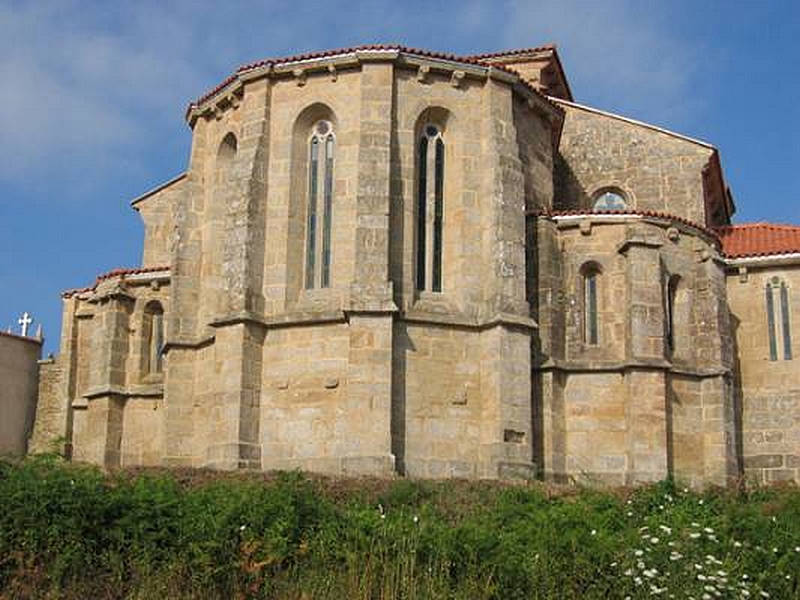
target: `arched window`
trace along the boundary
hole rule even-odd
[[[770,361],[777,361],[779,357],[779,339],[783,360],[792,360],[791,323],[789,309],[789,291],[785,282],[778,277],[773,277],[766,285],[766,298]]]
[[[595,192],[594,197],[593,211],[622,211],[627,210],[627,203],[624,192],[616,188],[604,188]]]
[[[163,369],[163,361],[162,352],[164,344],[164,330],[163,309],[160,303],[156,301],[151,301],[145,307],[143,323],[143,348],[142,352],[143,360],[143,367],[142,371],[145,376],[150,375],[156,375],[162,373]]]
[[[598,264],[592,262],[584,265],[581,270],[582,277],[583,297],[583,337],[585,345],[594,346],[599,345],[599,336],[598,289],[601,270]]]
[[[233,133],[229,132],[224,137],[219,146],[217,155],[218,163],[217,167],[226,166],[229,161],[235,157],[238,145],[236,137]]]
[[[436,124],[429,124],[423,127],[419,140],[418,151],[417,229],[416,250],[416,277],[417,289],[442,292],[442,265],[445,147],[441,130]]]
[[[332,122],[320,119],[313,127],[308,144],[308,182],[307,193],[305,287],[309,289],[330,287],[331,243],[333,180],[335,140]]]

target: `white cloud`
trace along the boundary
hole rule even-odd
[[[691,43],[681,35],[676,17],[668,3],[640,2],[625,0],[600,2],[583,0],[512,0],[513,18],[509,19],[506,42],[511,45],[527,45],[539,43],[544,40],[557,43],[577,101],[614,111],[620,111],[635,118],[676,125],[694,118],[703,108],[696,94],[691,94],[698,75],[697,66],[704,49],[695,39]]]
[[[181,137],[183,107],[241,63],[272,55],[377,41],[405,43],[442,51],[473,52],[558,42],[577,100],[672,127],[698,109],[692,91],[698,47],[690,45],[671,28],[667,5],[627,1],[537,0],[472,0],[432,3],[415,0],[403,3],[387,0],[359,3],[342,0],[283,2],[248,0],[220,3],[185,0],[112,3],[59,0],[14,4],[0,2],[0,116],[0,181],[22,181],[46,169],[53,178],[90,169],[106,171],[140,169],[161,147]],[[176,172],[185,165],[175,163],[167,171]]]

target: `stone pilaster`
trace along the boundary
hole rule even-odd
[[[355,256],[350,295],[350,307],[355,310],[394,310],[391,284],[389,280],[389,220],[391,149],[393,101],[393,66],[389,64],[366,63],[362,66],[361,79],[361,94],[357,189],[356,198],[356,219],[354,231]]]
[[[664,372],[660,371],[633,369],[627,373],[627,400],[625,410],[628,465],[626,475],[626,484],[633,484],[663,480],[668,474],[666,393]]]
[[[171,287],[170,312],[167,316],[167,344],[171,341],[192,342],[198,334],[198,317],[200,294],[200,276],[203,250],[202,243],[201,215],[204,207],[204,174],[207,150],[206,135],[206,121],[200,118],[195,124],[193,130],[190,162],[184,186],[184,192],[174,206],[173,219],[175,226],[175,235],[171,255]]]
[[[165,394],[164,414],[165,446],[164,464],[171,466],[196,466],[199,462],[197,456],[197,420],[194,397],[195,391],[195,367],[197,350],[193,347],[171,346],[167,356],[164,386]]]
[[[271,88],[269,79],[263,79],[247,84],[241,108],[242,114],[241,134],[234,170],[236,177],[230,186],[236,191],[230,195],[226,203],[225,228],[225,246],[223,250],[223,270],[226,310],[231,314],[250,313],[262,314],[264,307],[263,290],[267,192],[268,184],[270,105]]]
[[[215,389],[212,396],[212,405],[206,415],[213,425],[207,429],[209,438],[204,442],[208,449],[205,462],[206,466],[220,469],[261,468],[261,448],[259,434],[261,379],[262,363],[261,358],[265,332],[262,325],[251,323],[235,323],[217,328],[213,352],[214,356],[213,365],[214,372],[220,374],[215,379]]]
[[[627,354],[630,361],[663,364],[664,354],[664,317],[662,281],[662,274],[659,253],[662,241],[645,228],[629,224],[625,241],[620,250],[627,258],[629,313],[629,324],[627,330]]]
[[[489,79],[484,86],[484,97],[485,115],[483,121],[483,138],[485,142],[484,164],[480,167],[485,171],[482,203],[484,207],[487,230],[484,235],[484,249],[489,262],[485,289],[487,304],[490,312],[529,315],[525,291],[526,277],[525,262],[525,189],[514,125],[513,94],[509,87]]]
[[[498,325],[481,332],[481,384],[482,406],[478,473],[481,478],[497,478],[532,477],[534,473],[532,435],[530,360],[530,332],[523,328]]]
[[[343,399],[344,429],[341,433],[342,471],[360,474],[385,475],[392,473],[395,468],[395,458],[392,452],[391,418],[392,414],[392,346],[393,324],[392,315],[351,314],[349,320],[350,337],[347,370],[347,397]]]

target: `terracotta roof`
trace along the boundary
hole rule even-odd
[[[465,58],[477,60],[481,61],[487,59],[507,57],[537,52],[551,51],[557,48],[556,44],[547,44],[529,48],[516,49],[507,51],[502,51],[472,55],[465,56]]]
[[[462,56],[391,44],[370,44],[301,54],[262,60],[240,66],[233,74],[189,105],[187,112],[209,99],[235,80],[242,74],[257,68],[330,57],[358,52],[377,51],[395,51],[413,55],[462,63],[500,70],[518,77],[516,71],[502,66],[485,62],[480,57],[488,58],[493,55]],[[560,113],[564,110],[549,100],[549,98],[522,80],[520,80],[528,89],[546,101]],[[510,51],[501,54],[525,53],[533,49],[525,49],[516,51]],[[542,46],[540,50],[552,49],[552,46]]]
[[[93,285],[91,286],[66,290],[61,294],[62,298],[67,298],[77,294],[94,290],[101,281],[117,277],[123,278],[129,275],[133,275],[150,273],[163,271],[167,271],[171,268],[168,266],[156,266],[154,267],[120,268],[112,270],[97,276]]]
[[[725,227],[716,230],[722,242],[723,250],[726,256],[730,258],[737,258],[761,256],[771,256],[783,254],[800,253],[800,226],[775,224],[759,222]]]
[[[678,222],[688,226],[720,242],[720,238],[717,231],[705,227],[693,221],[673,214],[655,211],[619,210],[587,211],[589,210],[568,210],[566,211],[545,211],[534,213],[538,216],[550,217],[569,216],[596,216],[605,215],[636,216],[666,219]]]

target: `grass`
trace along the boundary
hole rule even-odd
[[[169,598],[391,599],[674,598],[800,598],[800,491],[795,487],[693,493],[669,481],[633,490],[597,491],[522,483],[321,478],[296,473],[262,474],[221,474],[202,471],[139,470],[105,474],[96,469],[64,463],[54,457],[39,457],[20,462],[0,462],[0,598],[130,599]]]

